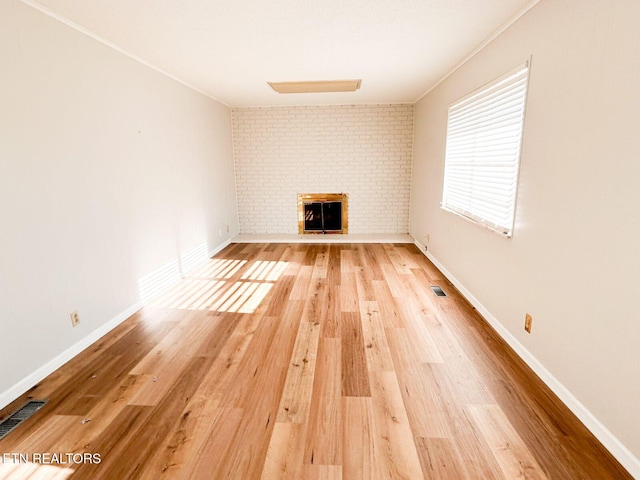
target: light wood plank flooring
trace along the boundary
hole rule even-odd
[[[4,410],[1,419],[29,398],[49,398],[48,405],[0,442],[0,453],[98,453],[102,462],[47,466],[0,463],[0,478],[147,479],[483,479],[621,479],[632,478],[519,359],[413,244],[233,244]],[[449,297],[435,298],[429,285],[441,285]]]

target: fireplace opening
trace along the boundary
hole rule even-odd
[[[299,234],[324,234],[347,233],[347,198],[346,194],[298,194],[298,200],[299,222]]]
[[[324,233],[328,231],[342,231],[342,202],[314,202],[312,203],[305,203],[304,208],[305,220],[304,231],[320,231]]]

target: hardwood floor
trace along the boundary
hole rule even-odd
[[[5,453],[98,453],[100,461],[37,466],[4,461],[0,466],[0,478],[147,479],[471,479],[623,479],[631,477],[523,363],[412,244],[233,244],[1,412],[2,419],[31,397],[50,399],[46,406],[0,442],[0,456]],[[441,285],[448,297],[434,297],[429,285]]]

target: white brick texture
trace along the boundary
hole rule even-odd
[[[409,228],[409,212],[413,125],[413,105],[369,105],[240,108],[232,109],[233,137],[240,233],[251,234],[286,234],[297,233],[297,193],[347,193],[349,197],[349,233],[358,234],[387,233],[407,233]]]

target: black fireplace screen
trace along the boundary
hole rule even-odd
[[[315,232],[331,232],[342,231],[342,202],[312,202],[304,204],[304,230]]]

